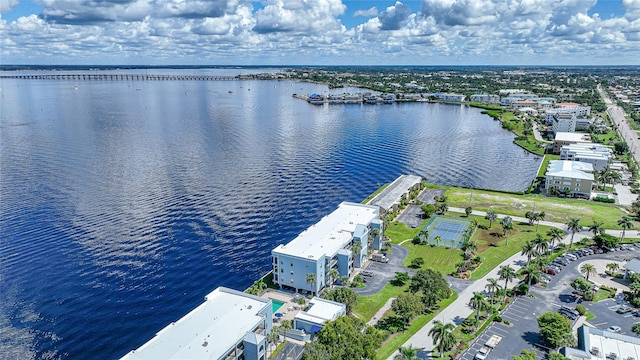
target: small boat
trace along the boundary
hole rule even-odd
[[[233,93],[233,91],[229,90],[228,93]]]

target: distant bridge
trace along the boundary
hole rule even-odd
[[[200,75],[164,75],[142,74],[19,74],[14,75],[0,75],[0,79],[25,79],[48,80],[141,80],[145,81],[168,80],[185,80],[208,81],[221,81],[240,80],[249,79],[246,77],[238,76]]]

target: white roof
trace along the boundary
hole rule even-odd
[[[310,259],[317,260],[325,256],[332,256],[348,242],[352,239],[352,235],[357,225],[361,224],[366,226],[378,217],[378,207],[354,203],[342,202],[336,210],[322,218],[319,222],[313,225],[301,233],[294,239],[286,245],[280,245],[273,250],[273,253],[281,254]]]
[[[570,178],[590,180],[594,181],[593,170],[593,165],[589,163],[565,160],[551,160],[548,165],[546,175],[547,176]]]
[[[585,142],[589,141],[585,138],[589,135],[583,133],[563,132],[557,132],[554,139],[558,141],[568,141],[581,142]]]
[[[130,352],[121,359],[123,360],[138,359],[218,359],[226,355],[227,351],[256,327],[264,320],[264,316],[257,314],[267,306],[271,306],[270,300],[254,296],[230,289],[219,287],[204,298],[205,302],[179,320],[172,323],[157,333],[155,337],[137,349]]]
[[[308,310],[299,312],[295,317],[295,318],[322,325],[327,321],[331,321],[334,320],[345,312],[345,305],[331,301],[316,297],[315,297],[309,301],[310,306]]]
[[[403,194],[407,193],[410,188],[415,185],[420,183],[423,179],[419,176],[413,175],[401,175],[388,186],[370,200],[367,204],[379,206],[388,211],[394,203],[398,202]]]

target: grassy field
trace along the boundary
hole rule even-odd
[[[368,296],[358,296],[358,304],[353,308],[352,312],[365,321],[369,321],[375,314],[386,302],[389,298],[397,296],[407,291],[407,286],[394,286],[388,283],[379,293]]]
[[[394,222],[390,223],[388,227],[384,231],[385,235],[390,238],[393,244],[398,244],[403,241],[408,239],[412,239],[416,236],[418,232],[426,223],[429,219],[424,219],[420,225],[415,228],[411,228],[407,226],[403,223]]]
[[[538,194],[527,194],[523,195],[481,190],[475,190],[453,187],[448,187],[445,193],[449,206],[465,208],[470,203],[469,198],[472,191],[471,207],[475,210],[487,211],[492,210],[499,214],[504,214],[523,217],[527,211],[545,211],[545,220],[563,223],[574,217],[580,219],[582,225],[587,226],[596,221],[603,222],[606,229],[620,229],[616,222],[624,215],[628,215],[620,205],[602,203],[577,199],[550,197]],[[640,223],[634,220],[634,229],[640,229]],[[630,230],[631,234],[636,233]]]

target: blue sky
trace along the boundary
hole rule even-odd
[[[369,0],[31,0],[0,0],[0,54],[3,64],[162,64],[251,65],[557,65],[640,64],[640,0],[407,0],[403,1]]]

